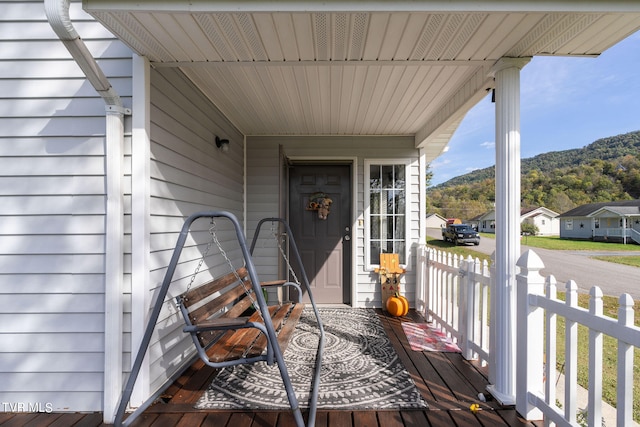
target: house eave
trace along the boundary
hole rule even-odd
[[[294,2],[280,0],[267,2],[256,0],[235,1],[187,0],[133,2],[129,0],[83,0],[84,7],[91,10],[119,10],[185,12],[264,12],[284,11],[303,12],[346,12],[361,11],[384,12],[413,12],[418,11],[441,12],[577,12],[604,13],[608,12],[623,13],[640,12],[640,4],[634,0],[601,2],[568,0],[562,1],[545,0],[509,2],[497,0],[480,2],[472,0],[442,1],[380,1],[302,0]]]

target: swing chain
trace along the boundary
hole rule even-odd
[[[209,229],[209,233],[212,238],[209,241],[202,255],[196,268],[184,293],[187,294],[191,288],[194,282],[196,277],[200,270],[204,262],[204,261],[210,250],[215,238],[214,239],[215,223],[213,219],[211,221],[211,226]]]
[[[215,227],[216,225],[214,220],[212,218],[212,227],[210,228],[210,232],[213,241],[216,245],[221,255],[223,256],[231,270],[233,271],[235,277],[241,284],[243,288],[245,293],[251,302],[251,303],[262,320],[264,321],[260,308],[257,302],[254,298],[252,294],[250,289],[248,289],[245,282],[239,275],[218,239]]]
[[[287,237],[285,233],[278,234],[277,230],[274,227],[274,222],[271,223],[271,231],[277,244],[279,250],[286,264],[290,274],[291,274],[296,284],[301,284],[297,276],[290,263],[290,261],[284,250],[283,245],[280,240],[280,235],[284,239]]]

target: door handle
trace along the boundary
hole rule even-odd
[[[344,240],[349,241],[350,241],[351,237],[350,239],[350,235],[345,235],[344,238]]]

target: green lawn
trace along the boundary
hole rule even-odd
[[[595,259],[621,264],[637,267],[640,267],[640,256],[621,256],[594,256],[591,258]]]

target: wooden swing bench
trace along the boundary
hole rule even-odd
[[[245,266],[202,285],[181,295],[176,298],[185,320],[184,332],[190,333],[199,355],[207,365],[217,368],[265,360],[269,363],[274,359],[268,348],[268,339],[261,311],[256,309],[252,282]],[[300,302],[287,302],[282,304],[269,306],[268,311],[277,339],[280,350],[284,353],[297,323],[306,305]],[[283,280],[260,283],[262,288],[293,286],[300,289],[297,284]]]
[[[300,406],[296,397],[283,355],[286,348],[305,307],[301,301],[303,285],[313,309],[319,337],[309,402],[308,425],[314,426],[324,345],[324,330],[296,244],[288,224],[281,218],[266,218],[260,221],[249,250],[238,219],[232,213],[221,211],[197,212],[186,219],[179,236],[161,286],[159,290],[133,365],[118,406],[114,424],[118,426],[128,426],[161,394],[159,390],[125,419],[124,415],[161,311],[193,222],[200,218],[210,218],[212,226],[208,229],[212,239],[207,246],[187,288],[176,300],[185,322],[183,331],[190,334],[199,356],[204,363],[215,368],[221,368],[263,361],[270,365],[275,363],[279,370],[297,427],[305,426]],[[301,283],[292,268],[275,232],[274,237],[295,281],[280,280],[269,282],[260,282],[252,259],[252,253],[262,224],[268,221],[281,223],[285,230],[282,236],[288,236],[291,252],[299,265],[302,278]],[[234,268],[216,236],[214,218],[227,218],[233,225],[244,263],[241,268]],[[226,260],[231,272],[190,289],[213,242]],[[291,287],[297,290],[297,301],[267,305],[263,290],[272,287]]]

